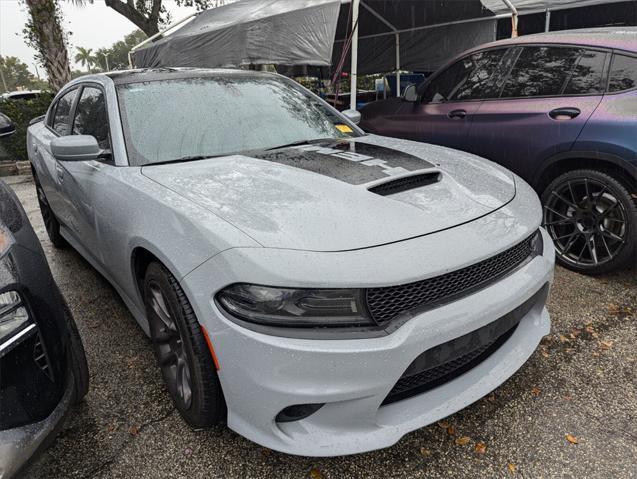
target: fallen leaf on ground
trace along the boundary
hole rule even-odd
[[[134,426],[129,427],[128,431],[130,435],[134,436],[140,433],[140,427],[136,425],[132,425]]]
[[[564,343],[565,342],[570,342],[569,338],[568,338],[565,336],[561,334],[559,336],[560,341]]]
[[[494,402],[496,399],[496,394],[494,393],[492,393],[486,397],[487,400],[491,402]]]
[[[548,352],[546,350],[542,350],[541,353],[543,357],[548,358],[550,356]]]
[[[455,435],[455,427],[452,425],[451,425],[447,427],[446,431],[448,435]]]
[[[578,444],[578,439],[574,436],[570,434],[566,434],[566,440],[572,444]]]
[[[440,421],[436,424],[441,428],[446,429],[450,426],[448,422],[444,421]]]
[[[310,471],[310,477],[313,479],[321,479],[324,477],[319,469],[314,467]]]
[[[613,304],[609,304],[608,309],[608,311],[612,314],[616,314],[620,312],[621,312],[621,308],[617,305]]]
[[[455,440],[455,444],[458,445],[462,446],[467,444],[470,442],[470,438],[466,436],[461,436],[463,437],[460,437]]]
[[[573,399],[574,398],[570,395],[566,395],[562,398],[565,400],[569,401]]]
[[[599,345],[602,350],[608,350],[612,347],[614,342],[612,341],[600,341]]]
[[[531,394],[534,396],[539,396],[541,391],[540,388],[536,387],[533,387],[531,391]]]
[[[511,473],[515,473],[517,469],[517,466],[515,464],[511,463],[509,463],[507,467],[508,467],[508,469]]]
[[[431,455],[431,451],[427,448],[425,447],[421,447],[420,450],[420,454],[425,457]]]
[[[487,452],[486,451],[487,447],[485,443],[481,442],[477,442],[475,446],[475,452],[479,454],[483,454]]]

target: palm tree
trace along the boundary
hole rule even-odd
[[[82,65],[87,67],[87,70],[90,74],[91,70],[91,66],[95,63],[95,58],[92,54],[92,49],[90,48],[77,47],[78,52],[75,56],[74,60]]]
[[[30,14],[30,18],[25,29],[27,43],[33,46],[38,53],[38,58],[45,67],[51,87],[55,90],[59,89],[71,80],[71,74],[64,31],[61,25],[61,14],[57,0],[25,0]]]

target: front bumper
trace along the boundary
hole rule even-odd
[[[492,354],[467,372],[427,392],[386,405],[381,405],[390,391],[411,363],[425,351],[476,330],[502,317],[527,301],[553,280],[554,250],[549,238],[543,230],[544,252],[501,280],[464,298],[416,316],[388,336],[362,339],[302,339],[267,335],[241,327],[224,317],[210,297],[205,298],[205,310],[197,300],[197,314],[211,334],[220,365],[219,375],[228,407],[228,424],[233,430],[263,446],[287,453],[308,456],[327,456],[353,454],[390,446],[407,433],[446,417],[484,396],[501,384],[524,364],[550,329],[550,320],[545,305],[546,295],[541,295],[522,318],[512,335]],[[326,403],[323,407],[305,419],[294,422],[278,423],[274,419],[282,409],[292,405]],[[205,268],[183,281],[187,288],[211,273]]]
[[[38,422],[11,429],[0,431],[0,479],[7,479],[15,476],[22,469],[55,438],[61,427],[74,398],[74,387],[75,381],[70,371],[66,381],[67,386],[61,400],[49,416]]]

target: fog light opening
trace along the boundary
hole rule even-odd
[[[305,404],[293,405],[285,408],[279,412],[275,419],[276,423],[292,422],[304,419],[318,411],[326,403],[315,403],[313,404]]]

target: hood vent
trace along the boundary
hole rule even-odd
[[[370,192],[384,196],[386,196],[425,186],[439,182],[441,178],[441,172],[431,172],[404,177],[377,185],[369,189]]]

